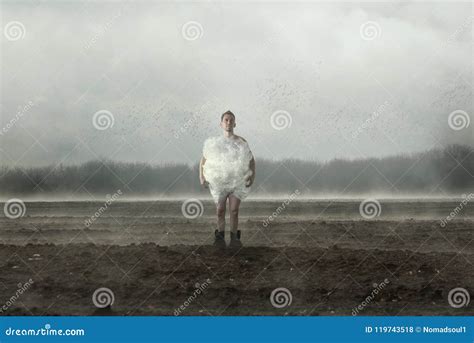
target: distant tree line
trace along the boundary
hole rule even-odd
[[[256,158],[257,164],[257,176],[252,191],[256,195],[292,193],[296,188],[303,194],[331,193],[348,195],[369,192],[446,194],[460,194],[474,191],[474,155],[472,147],[461,145],[452,145],[442,149],[436,149],[409,155],[400,155],[388,157],[352,160],[335,159],[325,163],[292,159],[277,161]],[[208,191],[201,188],[198,179],[198,164],[191,166],[185,164],[163,165],[150,165],[146,163],[126,163],[107,160],[101,161],[96,160],[77,165],[62,165],[42,167],[22,168],[0,167],[0,195],[5,196],[40,195],[58,194],[83,196],[111,194],[120,189],[127,196],[178,196],[190,194],[206,194]]]

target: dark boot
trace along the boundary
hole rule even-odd
[[[239,230],[238,229],[236,233],[232,232],[230,233],[231,237],[229,248],[234,249],[239,249],[243,246],[240,240],[241,236],[241,231]]]
[[[226,248],[225,237],[225,232],[223,231],[221,232],[216,229],[215,232],[214,246],[220,249],[224,249]]]

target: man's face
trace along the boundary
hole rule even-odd
[[[222,129],[223,129],[226,131],[233,131],[233,130],[236,125],[234,116],[230,115],[231,114],[227,114],[222,118],[221,125]]]

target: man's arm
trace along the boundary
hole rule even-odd
[[[253,155],[252,153],[252,158],[250,162],[249,163],[249,168],[252,172],[252,175],[246,179],[246,186],[249,187],[254,183],[256,171],[256,167],[255,160]],[[248,142],[242,137],[238,136],[237,137],[241,139],[246,143]]]
[[[252,172],[252,175],[248,178],[247,187],[250,187],[254,182],[256,174],[256,165],[254,157],[253,156],[251,160],[249,163],[249,168]]]
[[[201,159],[199,169],[200,184],[203,186],[207,187],[207,182],[203,174],[203,167],[206,161],[205,157],[203,156]]]

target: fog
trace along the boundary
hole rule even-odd
[[[380,159],[335,160],[325,163],[310,162],[296,159],[279,161],[256,159],[256,179],[251,192],[251,197],[255,199],[287,198],[293,193],[297,199],[320,198],[330,198],[347,199],[371,196],[382,198],[460,198],[474,192],[474,156],[470,147],[455,145],[442,150],[430,150],[418,154],[393,156]],[[209,198],[209,192],[199,184],[198,164],[190,167],[185,164],[155,165],[135,163],[121,163],[110,161],[93,161],[83,164],[68,166],[56,166],[29,168],[1,168],[0,186],[2,197],[16,196],[26,199],[63,199],[76,200],[109,198],[119,192],[117,199],[171,199],[195,197],[202,198]]]
[[[157,165],[176,163],[192,167],[200,160],[204,139],[219,134],[219,115],[230,108],[237,116],[236,133],[247,139],[255,157],[275,161],[290,159],[322,163],[337,159],[379,158],[445,148],[452,143],[474,148],[473,123],[455,131],[449,124],[450,113],[461,111],[463,121],[473,121],[472,70],[472,3],[400,3],[242,2],[224,3],[202,2],[163,3],[153,2],[70,2],[42,1],[37,3],[19,2],[1,2],[1,15],[4,32],[1,42],[0,166],[15,168],[78,165],[92,160]],[[93,120],[98,112],[104,115],[106,129]],[[20,40],[10,28],[12,22],[19,22]],[[270,170],[260,164],[260,177]],[[429,176],[439,171],[425,169]],[[2,192],[12,188],[3,184]]]

